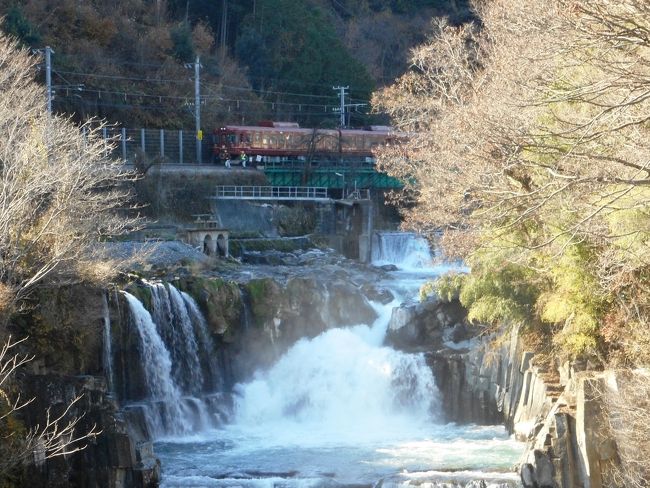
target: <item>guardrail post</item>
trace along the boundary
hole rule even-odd
[[[164,144],[164,129],[160,129],[159,135],[160,143],[160,155],[161,159],[164,159],[165,155]]]

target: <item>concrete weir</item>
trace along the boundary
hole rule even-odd
[[[194,225],[185,229],[186,238],[186,242],[197,249],[202,249],[204,253],[211,256],[229,257],[229,231],[218,227],[220,223],[209,215],[200,215],[195,215],[196,219]]]

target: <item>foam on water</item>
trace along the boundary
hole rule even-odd
[[[432,487],[475,486],[473,480],[485,479],[488,487],[515,487],[518,483],[511,470],[521,451],[521,445],[509,437],[502,426],[478,427],[443,423],[439,410],[440,400],[433,376],[422,355],[400,352],[383,345],[388,323],[397,301],[384,306],[374,304],[379,316],[373,324],[328,330],[315,338],[300,340],[267,371],[260,371],[249,383],[237,385],[234,415],[231,423],[219,429],[157,443],[156,451],[163,461],[163,486],[315,487],[348,484],[375,484],[381,481],[383,486],[428,486]],[[429,266],[424,276],[402,271],[393,274],[398,294],[412,294],[423,281],[439,271]],[[430,260],[422,257],[420,244],[409,247],[408,240],[418,239],[411,234],[407,239],[397,238],[408,249],[415,249],[419,257],[398,261],[417,267]]]

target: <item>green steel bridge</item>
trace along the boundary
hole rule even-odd
[[[330,161],[324,162],[313,162],[309,164],[305,161],[280,161],[282,162],[264,163],[263,170],[271,186],[286,186],[323,187],[331,189],[356,188],[389,189],[398,189],[404,185],[397,179],[375,170],[374,163],[342,161],[334,163]]]

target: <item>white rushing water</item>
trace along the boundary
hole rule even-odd
[[[106,293],[102,293],[102,309],[103,331],[103,344],[102,361],[105,374],[107,381],[108,391],[113,394],[114,391],[114,374],[113,370],[111,328],[110,313],[108,303],[108,298]]]
[[[127,299],[136,328],[140,337],[141,349],[141,356],[146,382],[151,403],[155,402],[164,410],[158,415],[150,414],[147,419],[152,421],[151,429],[155,432],[167,431],[176,434],[181,434],[189,432],[190,428],[181,407],[181,393],[171,376],[172,364],[170,355],[157,330],[151,315],[137,298],[126,292],[122,292]]]
[[[360,486],[484,487],[518,487],[517,477],[511,471],[521,451],[521,445],[509,437],[502,426],[460,426],[444,423],[439,408],[439,395],[433,376],[422,355],[399,352],[383,345],[392,308],[400,304],[398,300],[384,306],[376,305],[379,316],[374,323],[329,330],[310,340],[300,340],[267,371],[260,371],[249,383],[237,385],[233,420],[228,425],[189,436],[164,439],[156,444],[156,453],[162,458],[164,487],[310,487],[355,485]],[[431,258],[422,253],[421,243],[409,244],[416,236],[403,237],[395,234],[404,249],[414,249],[418,256],[408,259],[396,252],[393,264],[414,266],[418,274],[411,277],[403,269],[394,274],[393,289],[411,293],[424,278],[433,276],[441,270],[430,266]],[[386,238],[384,249],[397,249],[397,245]],[[376,258],[381,262],[388,262],[386,253]]]
[[[433,264],[433,258],[428,243],[424,238],[413,233],[401,232],[380,232],[375,234],[373,243],[372,254],[372,262],[376,265],[392,264],[405,271],[419,271],[432,268]]]
[[[128,408],[142,408],[150,434],[156,438],[168,435],[183,435],[208,429],[220,422],[225,408],[215,403],[219,396],[212,395],[220,388],[220,377],[214,355],[215,348],[207,331],[207,325],[197,305],[190,296],[178,290],[170,284],[156,283],[144,283],[151,294],[151,314],[136,297],[123,291],[128,304],[133,328],[139,336],[139,362],[146,385],[145,398],[125,399]]]

